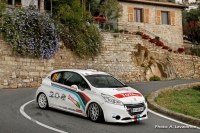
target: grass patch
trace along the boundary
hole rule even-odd
[[[147,102],[147,98],[151,95],[151,93],[147,93],[149,94],[145,95],[145,99]]]
[[[155,102],[159,105],[164,107],[175,112],[181,113],[187,115],[200,119],[200,91],[196,89],[186,89],[184,90],[169,90],[161,92],[161,94],[157,97],[155,98]]]

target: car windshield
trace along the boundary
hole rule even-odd
[[[103,75],[97,74],[99,75],[89,75],[85,76],[88,81],[89,81],[91,85],[97,88],[110,88],[127,87],[127,86],[123,84],[119,81],[113,77],[109,75]]]

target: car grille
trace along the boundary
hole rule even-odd
[[[132,116],[135,115],[141,114],[145,109],[145,104],[143,103],[139,103],[137,104],[125,104],[125,105],[127,108],[128,113]],[[133,112],[131,111],[133,107],[134,108],[139,108],[140,107],[144,107],[144,110],[139,112]]]

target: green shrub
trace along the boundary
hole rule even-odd
[[[49,14],[44,14],[39,12],[34,6],[31,6],[27,8],[17,8],[13,10],[8,10],[4,16],[3,17],[4,20],[0,28],[1,34],[2,32],[4,37],[7,42],[8,42],[12,49],[12,53],[15,55],[34,57],[43,58],[50,58],[57,53],[59,46],[59,31],[56,24]]]
[[[151,77],[150,80],[151,81],[160,81],[160,77],[159,77],[155,75]]]
[[[71,49],[77,56],[82,58],[87,57],[92,57],[96,55],[100,52],[102,45],[102,41],[101,43],[102,37],[98,29],[95,25],[92,24],[88,25],[84,25],[84,24],[80,26],[73,30],[74,29],[66,30],[63,26],[63,31],[61,35],[61,38],[64,43],[65,47]]]
[[[121,33],[125,30],[122,29],[118,31],[120,32]]]
[[[77,0],[72,0],[71,4],[68,0],[66,5],[64,3],[60,5],[61,7],[59,11],[60,17],[58,20],[62,23],[61,27],[62,31],[60,35],[61,39],[64,43],[65,47],[69,49],[74,52],[77,56],[82,58],[87,57],[92,57],[96,55],[100,52],[102,44],[101,39],[102,41],[102,37],[99,30],[94,24],[90,23],[92,19],[92,17],[90,13],[84,11],[80,6],[80,2]]]
[[[118,33],[119,31],[119,29],[114,29],[114,33]]]
[[[192,88],[192,89],[200,91],[200,85],[198,85],[193,87]]]
[[[118,34],[114,34],[113,37],[116,38],[120,36]]]

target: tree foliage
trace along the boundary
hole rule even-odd
[[[196,9],[190,9],[189,11],[185,10],[184,9],[182,13],[183,21],[184,23],[182,24],[189,23],[191,21],[198,21],[199,19],[198,18],[200,15],[200,3],[198,3],[198,8]]]
[[[185,37],[185,39],[192,42],[192,44],[199,45],[200,41],[200,19],[199,19],[200,13],[200,4],[198,4],[198,8],[196,9],[191,9],[189,12],[185,10],[182,12],[183,20],[183,33]],[[198,22],[198,20],[199,21],[199,25]]]
[[[73,28],[81,24],[84,20],[83,16],[82,15],[83,11],[81,7],[80,8],[80,3],[77,1],[73,1],[72,4],[73,2],[73,6],[67,5],[69,4],[64,4],[60,9],[58,13],[59,13],[60,17],[60,19],[61,23],[66,24],[64,25],[69,26]]]
[[[86,8],[94,17],[95,13],[97,13],[99,10],[99,5],[101,0],[87,0],[86,3]]]
[[[122,14],[121,14],[123,10],[122,6],[118,3],[118,0],[106,0],[101,4],[99,9],[100,13],[101,14],[106,18],[108,22],[111,20],[115,20],[120,17],[121,17]]]
[[[75,0],[70,3],[71,4],[66,4],[62,5],[62,6],[58,12],[58,14],[60,17],[59,19],[63,26],[62,31],[61,37],[63,41],[65,46],[73,51],[80,57],[94,56],[95,55],[99,52],[100,52],[101,46],[101,36],[97,27],[94,26],[91,22],[92,22],[92,18],[91,14],[87,11],[84,10],[83,6],[81,6],[80,1],[81,0]]]
[[[3,12],[5,12],[6,7],[5,0],[0,0],[0,25],[2,25],[2,20]]]
[[[2,17],[2,13],[5,11],[6,5],[6,0],[0,0],[0,14]]]
[[[183,27],[183,33],[186,37],[187,40],[192,42],[194,44],[198,44],[196,45],[200,44],[200,25],[199,27],[198,21],[193,21],[195,20],[191,21],[190,22],[185,24]]]

